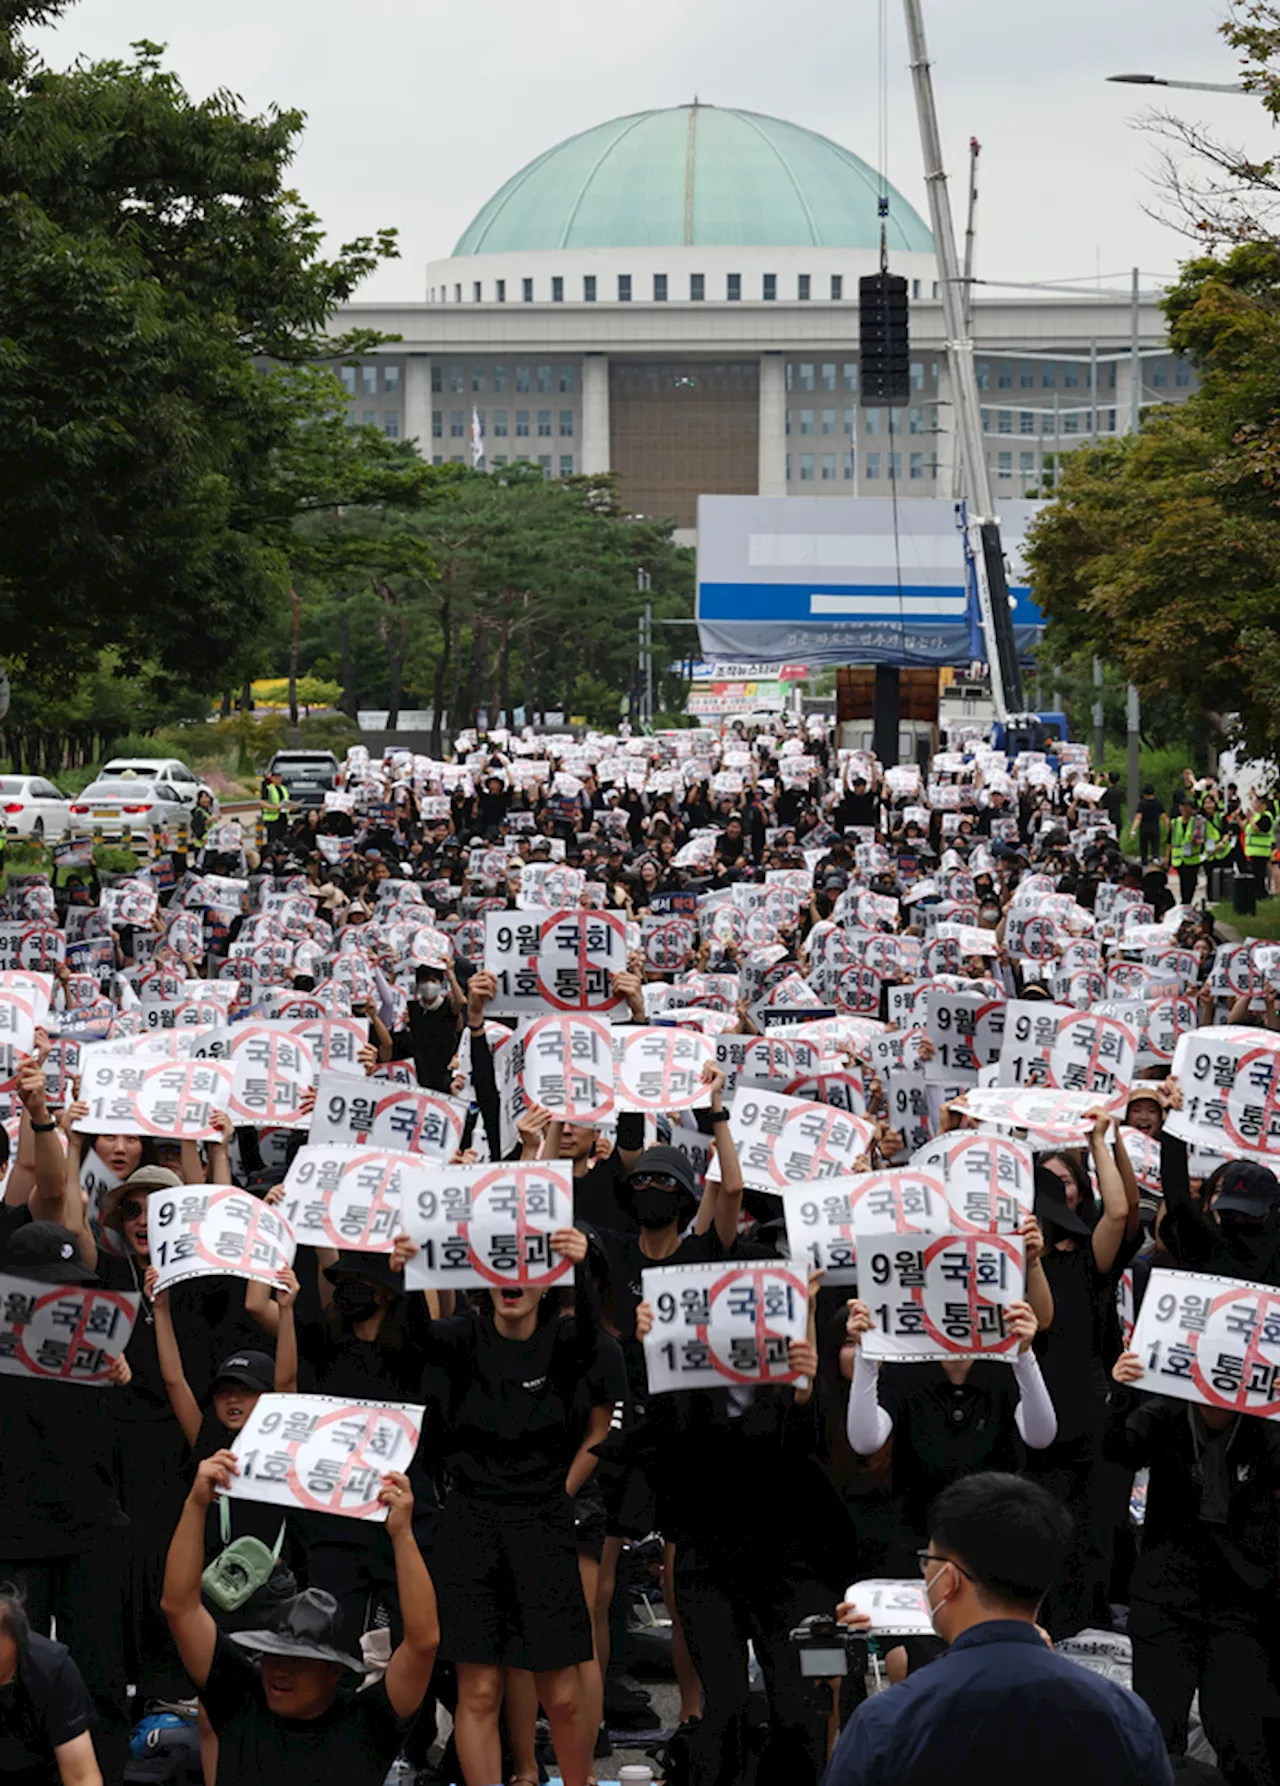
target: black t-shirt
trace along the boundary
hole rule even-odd
[[[78,1669],[66,1646],[32,1631],[28,1651],[13,1682],[0,1688],[0,1779],[8,1786],[60,1786],[61,1775],[53,1752],[91,1729],[93,1718],[93,1704]]]
[[[263,1347],[263,1332],[244,1310],[244,1281],[227,1277],[192,1279],[170,1288],[169,1308],[187,1382],[198,1399],[205,1394],[219,1365],[238,1349]],[[111,1395],[108,1408],[112,1418],[125,1423],[173,1419],[160,1368],[152,1312],[144,1296],[126,1352],[132,1375],[130,1386]],[[105,1288],[128,1293],[141,1293],[143,1270],[130,1259],[99,1249],[98,1274]]]
[[[381,1786],[399,1748],[402,1732],[382,1680],[353,1696],[344,1684],[329,1711],[313,1721],[274,1716],[267,1708],[257,1671],[244,1653],[220,1633],[211,1670],[200,1698],[219,1741],[218,1786],[336,1786]]]
[[[1149,830],[1158,830],[1160,817],[1166,812],[1163,804],[1156,795],[1142,798],[1138,803],[1137,811],[1141,828]]]
[[[32,1219],[27,1204],[12,1205],[0,1204],[0,1270],[3,1270],[3,1255],[14,1233]]]
[[[1057,1437],[1061,1442],[1077,1438],[1098,1426],[1107,1389],[1107,1368],[1119,1346],[1108,1345],[1108,1309],[1114,1310],[1114,1288],[1119,1275],[1140,1244],[1140,1238],[1122,1249],[1113,1268],[1107,1274],[1099,1273],[1089,1239],[1070,1249],[1047,1248],[1042,1261],[1054,1302],[1052,1327],[1037,1336],[1034,1347],[1057,1418]]]
[[[989,1470],[1018,1471],[1023,1467],[1024,1450],[1014,1419],[1020,1393],[1008,1363],[980,1359],[973,1362],[963,1385],[953,1385],[939,1362],[881,1366],[877,1398],[893,1420],[892,1482],[895,1494],[901,1497],[904,1523],[909,1533],[926,1534],[928,1506],[939,1491],[962,1476]]]
[[[449,1091],[449,1064],[458,1049],[459,1033],[457,1016],[447,998],[433,1009],[427,1009],[415,998],[410,1000],[408,1011],[409,1048],[397,1058],[413,1058],[420,1086],[437,1091]]]

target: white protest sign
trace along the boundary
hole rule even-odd
[[[953,1229],[963,1232],[1015,1232],[1033,1211],[1034,1193],[1032,1152],[1022,1143],[1005,1136],[959,1131],[933,1139],[911,1156],[911,1167],[941,1177]]]
[[[359,1071],[359,1050],[368,1042],[368,1022],[351,1016],[288,1022],[287,1028],[291,1034],[301,1039],[311,1051],[315,1072],[327,1070],[354,1073]]]
[[[0,991],[0,1092],[12,1091],[16,1085],[19,1066],[22,1060],[32,1055],[35,1047],[35,1029],[40,1020],[35,1001],[14,991]]]
[[[704,1066],[715,1063],[715,1043],[697,1031],[653,1026],[625,1027],[614,1032],[616,1106],[621,1110],[648,1113],[683,1110],[709,1105],[710,1097],[703,1075]]]
[[[525,1163],[433,1168],[427,1183],[403,1200],[403,1228],[419,1249],[406,1265],[406,1288],[542,1287],[573,1280],[572,1262],[552,1252],[549,1242],[555,1231],[573,1226],[572,1171],[568,1162]]]
[[[495,976],[498,991],[490,1006],[495,1015],[580,1011],[607,1013],[619,1008],[623,1000],[612,991],[614,978],[627,967],[626,922],[613,914],[583,910],[538,909],[515,913],[503,911],[485,913],[484,969]]]
[[[806,1382],[789,1368],[789,1342],[803,1339],[807,1328],[807,1282],[802,1268],[780,1262],[755,1261],[747,1263],[714,1263],[660,1267],[642,1272],[642,1297],[653,1309],[654,1326],[643,1342],[649,1392],[653,1394],[692,1388],[723,1388],[733,1385]]]
[[[77,1130],[94,1134],[136,1134],[177,1139],[214,1140],[221,1134],[214,1114],[228,1111],[233,1077],[231,1065],[215,1060],[149,1060],[140,1055],[116,1053],[110,1043],[87,1045],[82,1049],[80,1100],[88,1105],[88,1114],[73,1125]]]
[[[981,1356],[1015,1356],[1020,1342],[1006,1327],[1005,1310],[1025,1293],[1025,1248],[1021,1236],[983,1234],[915,1236],[891,1233],[859,1238],[859,1290],[876,1324],[862,1339],[868,1357],[882,1359],[938,1359]]]
[[[1093,1124],[1086,1118],[1100,1107],[1095,1094],[1045,1089],[1028,1091],[995,1086],[967,1088],[955,1104],[958,1110],[982,1123],[1025,1130],[1041,1147],[1082,1145]]]
[[[229,1111],[237,1125],[305,1127],[310,1119],[302,1113],[302,1094],[314,1085],[316,1076],[312,1050],[288,1023],[261,1022],[234,1025],[230,1030],[229,1055],[234,1075]]]
[[[232,1444],[240,1469],[231,1479],[230,1498],[262,1501],[285,1508],[384,1522],[387,1509],[378,1502],[383,1476],[389,1471],[406,1472],[416,1452],[424,1414],[423,1405],[353,1401],[334,1396],[263,1393]]]
[[[438,1161],[416,1154],[378,1147],[310,1143],[299,1150],[289,1165],[279,1210],[292,1229],[296,1243],[342,1250],[390,1253],[396,1235],[402,1231],[402,1203],[430,1182]]]
[[[851,1584],[845,1592],[844,1600],[871,1618],[870,1633],[877,1636],[936,1636],[923,1580],[911,1580],[870,1579]]]
[[[160,1290],[197,1277],[232,1276],[274,1284],[279,1272],[292,1264],[296,1245],[287,1221],[272,1207],[248,1193],[234,1188],[184,1187],[151,1193],[147,1199],[147,1226],[151,1262],[158,1267]]]
[[[1156,1269],[1151,1274],[1129,1348],[1140,1358],[1144,1373],[1134,1386],[1142,1391],[1270,1419],[1280,1419],[1280,1289],[1211,1275]]]
[[[868,1152],[875,1130],[872,1122],[837,1109],[753,1087],[745,1087],[735,1094],[730,1126],[746,1185],[778,1192],[792,1184],[853,1173],[857,1161]]]
[[[84,1285],[49,1285],[24,1277],[0,1275],[0,1374],[94,1386],[106,1385],[112,1362],[125,1350],[136,1319],[141,1296]]]
[[[505,1063],[515,1084],[520,1088],[526,1105],[540,1105],[560,1120],[591,1125],[611,1114],[614,1108],[614,1067],[608,1024],[582,1014],[543,1017],[522,1028]]]
[[[998,1057],[1005,1032],[1006,1000],[979,993],[931,985],[925,988],[925,1030],[934,1052],[925,1065],[926,1082],[940,1085],[977,1084],[978,1070]]]
[[[1108,1109],[1122,1110],[1136,1072],[1138,1040],[1132,1029],[1115,1018],[1073,1011],[1066,1007],[1018,999],[1007,1004],[998,1080],[1000,1086],[1087,1092]]]
[[[1280,1154],[1280,1037],[1264,1030],[1225,1025],[1211,1026],[1179,1036],[1173,1058],[1172,1073],[1182,1090],[1182,1109],[1169,1112],[1164,1125],[1169,1132],[1203,1148],[1220,1153]]]
[[[426,1156],[443,1163],[459,1148],[467,1114],[465,1105],[440,1093],[415,1089],[367,1078],[325,1071],[317,1078],[315,1107],[310,1118],[309,1140],[312,1144],[335,1143],[379,1148]]]

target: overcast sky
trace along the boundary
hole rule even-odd
[[[168,44],[167,61],[196,95],[229,86],[253,112],[274,103],[301,108],[309,118],[294,170],[295,183],[337,241],[389,224],[400,230],[401,255],[364,286],[361,297],[421,298],[426,261],[447,254],[480,205],[520,166],[557,141],[612,116],[699,99],[769,113],[817,129],[874,163],[877,143],[877,0],[448,0],[81,0],[39,42],[51,64],[126,54],[130,41],[145,37]],[[1107,73],[1142,71],[1183,79],[1233,80],[1236,64],[1214,30],[1225,8],[1211,0],[1077,0],[1068,8],[1037,0],[925,0],[943,140],[959,227],[963,228],[964,159],[973,133],[983,142],[978,273],[1017,281],[1115,273],[1138,262],[1146,274],[1171,274],[1187,249],[1179,236],[1148,217],[1155,146],[1133,127],[1144,100],[1139,90],[1103,84]],[[923,214],[926,210],[900,5],[889,0],[890,179]],[[1169,94],[1184,113],[1261,152],[1275,147],[1259,105],[1247,96]]]

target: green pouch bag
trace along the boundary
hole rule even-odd
[[[202,1572],[202,1590],[214,1605],[226,1612],[235,1612],[272,1578],[283,1544],[286,1526],[283,1521],[273,1550],[256,1537],[246,1536],[230,1542],[230,1519],[228,1497],[219,1496],[219,1522],[223,1548]]]

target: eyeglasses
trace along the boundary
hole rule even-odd
[[[968,1580],[973,1580],[972,1576],[968,1570],[953,1559],[948,1557],[944,1557],[927,1548],[916,1550],[921,1576],[927,1576],[929,1562],[945,1564],[953,1567]]]
[[[633,1189],[652,1188],[668,1191],[675,1191],[681,1188],[679,1181],[672,1174],[658,1173],[649,1173],[642,1176],[632,1177],[631,1184]]]
[[[146,1205],[135,1198],[129,1198],[122,1201],[119,1207],[122,1218],[127,1221],[136,1219],[145,1212]]]

